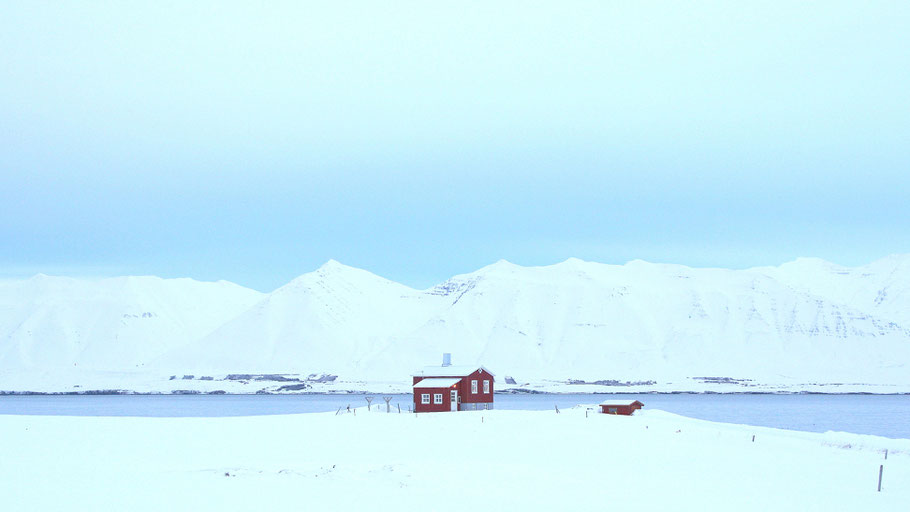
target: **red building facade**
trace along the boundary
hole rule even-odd
[[[432,412],[478,410],[488,410],[493,408],[494,375],[484,367],[450,366],[452,365],[425,367],[413,376],[413,399],[415,412]]]
[[[640,409],[645,405],[639,401],[636,400],[632,401],[605,401],[599,404],[602,413],[607,414],[630,415],[636,410]]]

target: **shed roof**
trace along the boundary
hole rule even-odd
[[[469,366],[465,365],[455,366],[449,365],[451,366],[427,366],[420,369],[413,375],[418,376],[449,377],[464,377],[480,369],[489,374],[490,376],[495,377],[495,375],[483,366]]]
[[[413,385],[413,388],[443,388],[452,386],[463,380],[460,378],[426,378]]]
[[[630,406],[635,404],[644,405],[643,403],[637,400],[622,400],[618,401],[612,400],[609,400],[602,402],[598,405],[605,406]]]

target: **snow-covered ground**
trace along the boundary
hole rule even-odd
[[[560,412],[524,411],[494,411],[413,415],[373,411],[228,418],[133,418],[0,416],[0,494],[4,510],[220,510],[579,510],[904,511],[910,501],[910,441],[841,433],[818,434],[706,422],[646,409],[631,417],[598,415],[581,407]],[[882,491],[877,493],[879,466],[884,465]]]

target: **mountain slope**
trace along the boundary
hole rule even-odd
[[[30,279],[0,284],[0,369],[62,369],[125,370],[141,367],[153,358],[201,337],[249,307],[264,294],[227,282],[205,283],[187,279],[163,279],[155,277],[121,277],[94,281],[39,275]]]
[[[174,352],[155,362],[155,366],[181,371],[188,368],[200,372],[298,372],[302,370],[345,372],[354,369],[393,342],[396,334],[414,331],[442,302],[434,297],[382,278],[365,271],[330,261],[317,270],[299,277],[273,292],[252,307],[202,339]]]
[[[535,377],[660,379],[665,377],[717,375],[765,379],[788,378],[881,378],[881,372],[910,361],[910,332],[889,319],[876,317],[853,307],[793,289],[769,277],[745,272],[632,262],[623,266],[607,265],[570,260],[550,267],[526,268],[502,264],[453,280],[470,288],[416,335],[421,339],[445,340],[470,359],[482,360],[492,368],[518,367]],[[901,370],[893,369],[888,378],[897,376]],[[458,288],[451,281],[445,288]]]
[[[892,255],[869,264],[853,268],[845,267],[814,258],[801,258],[777,267],[767,267],[751,269],[755,272],[769,276],[797,290],[816,295],[837,303],[848,304],[874,315],[892,319],[906,327],[910,327],[910,255]]]
[[[787,379],[889,382],[901,378],[910,366],[910,331],[888,317],[874,315],[849,304],[792,287],[763,272],[692,268],[635,261],[624,265],[606,265],[573,259],[547,267],[522,267],[502,261],[421,292],[334,262],[279,289],[251,309],[189,347],[176,350],[160,361],[163,368],[304,373],[332,372],[363,380],[397,380],[415,368],[437,360],[441,352],[453,352],[459,363],[481,363],[497,371],[539,379],[658,379],[701,376],[727,376],[768,381]]]
[[[450,279],[428,290],[416,290],[333,260],[267,295],[224,282],[212,283],[144,277],[89,281],[41,276],[0,286],[0,371],[74,369],[154,372],[159,375],[190,373],[213,375],[232,373],[334,373],[349,381],[402,381],[417,367],[437,362],[442,352],[453,352],[457,364],[483,364],[495,372],[528,380],[602,379],[673,381],[695,377],[726,377],[764,382],[853,382],[910,385],[910,257],[894,256],[857,268],[840,267],[820,260],[802,259],[781,266],[742,270],[708,269],[633,261],[621,266],[571,260],[549,266],[523,267],[504,261]]]

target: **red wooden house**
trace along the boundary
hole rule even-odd
[[[444,354],[444,365],[424,367],[413,375],[413,399],[415,412],[432,412],[478,410],[493,409],[493,391],[494,375],[482,366],[451,366],[448,354]]]
[[[644,404],[636,400],[631,401],[605,401],[599,404],[601,408],[601,413],[608,414],[631,415],[634,411],[642,408]]]

